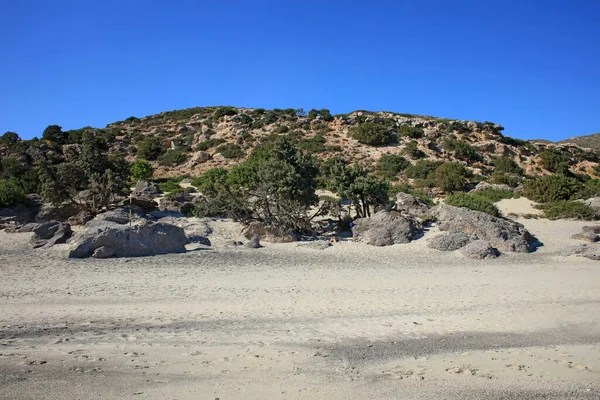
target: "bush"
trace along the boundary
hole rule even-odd
[[[0,138],[0,143],[2,143],[10,146],[20,141],[21,140],[18,134],[14,132],[8,131],[7,130]]]
[[[62,144],[66,138],[66,134],[62,131],[62,127],[58,125],[50,125],[43,131],[42,139],[47,140],[51,142]]]
[[[196,151],[205,151],[209,149],[217,146],[221,144],[226,142],[226,140],[225,139],[217,138],[213,138],[215,139],[210,139],[200,143],[194,147],[195,152]]]
[[[165,151],[159,138],[152,136],[147,136],[137,143],[137,156],[142,159],[151,160],[155,160]]]
[[[505,184],[512,187],[516,187],[522,182],[523,178],[517,175],[506,174],[498,172],[494,172],[490,177],[490,182],[496,184]]]
[[[153,169],[150,163],[143,159],[137,159],[131,167],[131,173],[133,177],[137,180],[146,180],[150,178],[153,174]]]
[[[25,197],[21,190],[15,182],[11,180],[6,180],[2,179],[4,180],[0,180],[0,208],[4,208],[13,206],[20,203],[24,201]]]
[[[182,193],[184,190],[176,180],[171,179],[164,182],[159,183],[159,187],[163,192],[172,193]]]
[[[312,154],[323,152],[326,150],[325,144],[326,140],[322,135],[317,134],[311,138],[301,139],[298,143],[299,148]]]
[[[368,122],[360,124],[361,125],[349,129],[349,133],[351,137],[359,141],[360,143],[375,146],[385,145],[392,142],[393,138],[387,127],[382,125]]]
[[[224,116],[232,116],[237,114],[237,110],[232,107],[219,107],[215,112],[213,116],[215,120],[217,120]]]
[[[460,192],[455,192],[446,198],[445,203],[452,206],[460,207],[464,207],[473,210],[484,212],[496,217],[500,217],[500,213],[497,207],[490,200],[485,197],[475,194]]]
[[[508,174],[514,174],[521,175],[523,172],[522,168],[515,162],[513,158],[504,156],[498,157],[494,159],[495,172],[503,173]]]
[[[591,207],[581,202],[565,200],[547,204],[543,207],[544,211],[544,217],[553,220],[559,219],[574,218],[584,220],[590,220],[595,218],[595,212]]]
[[[526,181],[523,186],[523,195],[531,200],[542,203],[551,203],[566,200],[572,200],[575,196],[582,188],[582,184],[575,179],[559,175],[548,175],[532,180]]]
[[[181,164],[188,160],[188,153],[181,149],[170,149],[159,158],[159,164],[162,166],[172,166]]]
[[[571,155],[567,152],[563,152],[553,149],[545,149],[540,153],[540,157],[542,165],[545,169],[551,172],[557,172],[561,165],[567,163],[571,159]]]
[[[478,197],[482,197],[494,203],[499,201],[503,199],[509,199],[514,197],[514,193],[509,190],[502,190],[488,189],[472,193]]]
[[[378,161],[377,167],[377,171],[386,178],[391,180],[396,178],[398,174],[404,170],[411,165],[410,162],[403,157],[398,155],[392,154],[385,154],[387,155],[382,155]]]
[[[411,141],[406,144],[405,150],[405,154],[409,155],[411,158],[416,159],[420,159],[425,157],[426,155],[424,152],[420,150],[417,142],[415,141]]]
[[[407,167],[405,171],[406,177],[413,179],[426,179],[430,177],[435,171],[443,162],[439,161],[419,160],[413,165]]]
[[[471,175],[467,169],[460,164],[451,162],[449,163],[444,163],[438,167],[433,175],[433,183],[439,188],[447,192],[459,190],[463,189],[466,183],[466,179]]]
[[[221,154],[224,157],[228,159],[236,159],[241,157],[245,154],[242,149],[239,145],[231,143],[227,143],[221,145],[216,148],[216,152]]]
[[[449,139],[444,139],[444,145],[447,150],[454,152],[454,156],[464,161],[468,161],[472,162],[481,160],[481,156],[478,149],[461,140]]]
[[[418,127],[414,127],[409,125],[401,125],[398,129],[398,136],[403,137],[407,137],[412,139],[416,139],[421,138],[424,136],[424,132],[422,128]]]

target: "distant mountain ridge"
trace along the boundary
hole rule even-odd
[[[569,144],[570,143],[574,144],[578,146],[592,149],[596,151],[600,150],[600,131],[599,133],[589,134],[591,135],[578,136],[572,137],[561,141],[557,143]]]

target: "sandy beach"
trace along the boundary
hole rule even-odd
[[[308,249],[300,243],[270,245],[258,250],[225,246],[238,233],[235,224],[215,222],[211,248],[196,248],[186,253],[141,258],[65,260],[63,244],[49,250],[30,250],[28,243],[30,234],[0,234],[0,399],[498,399],[600,399],[600,263],[583,258],[559,256],[560,249],[580,243],[571,238],[586,222],[518,219],[545,244],[532,254],[504,254],[497,259],[478,262],[455,252],[443,253],[427,248],[426,240],[437,233],[435,228],[411,244],[380,248],[344,241],[324,250]]]

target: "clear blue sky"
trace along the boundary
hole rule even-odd
[[[11,129],[25,138],[39,136],[47,125],[58,124],[69,130],[89,125],[100,127],[117,120],[195,106],[220,105],[271,108],[329,108],[334,114],[359,109],[396,111],[462,119],[489,120],[506,126],[505,134],[521,138],[544,138],[555,140],[600,131],[600,0],[445,1],[236,1],[112,1],[23,1],[3,1],[0,17],[0,134]]]

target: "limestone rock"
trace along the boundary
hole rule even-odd
[[[482,240],[477,240],[468,244],[461,249],[461,253],[468,257],[476,259],[484,259],[495,258],[499,256],[500,254],[498,250],[491,246],[489,242]]]
[[[278,227],[270,226],[262,222],[256,221],[249,224],[244,231],[244,235],[247,239],[251,239],[255,236],[258,236],[260,240],[273,243],[287,243],[297,241],[297,235],[293,231]]]
[[[395,244],[409,243],[419,237],[422,232],[422,227],[420,223],[410,218],[402,216],[396,212],[381,211],[368,218],[362,218],[355,221],[352,227],[353,236],[355,241],[377,246],[387,246]]]
[[[70,238],[72,233],[70,224],[64,222],[54,221],[50,221],[38,225],[31,231],[35,234],[31,237],[30,243],[33,248],[50,247],[56,244],[65,243]]]
[[[429,214],[432,206],[430,206],[418,198],[410,194],[401,192],[396,194],[396,203],[395,201],[396,209],[401,213],[416,217],[423,217]]]
[[[428,247],[438,250],[443,251],[453,251],[461,248],[473,241],[473,237],[470,235],[463,232],[445,232],[441,234],[434,237],[428,241]]]
[[[260,243],[260,236],[256,234],[251,237],[249,241],[246,245],[246,247],[254,249],[259,248],[263,247],[262,246]]]

